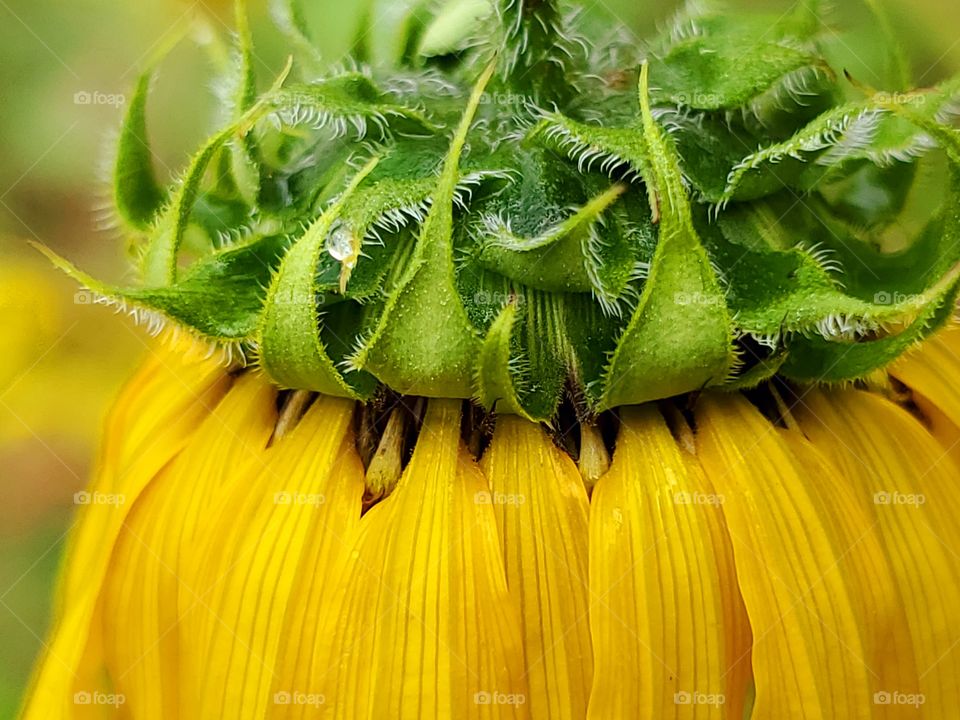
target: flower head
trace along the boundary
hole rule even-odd
[[[238,2],[238,67],[224,127],[204,144],[174,188],[157,184],[145,145],[149,72],[140,80],[121,133],[114,198],[144,282],[136,288],[112,288],[53,258],[101,298],[164,331],[164,342],[125,389],[108,424],[97,480],[86,494],[64,574],[60,619],[24,714],[28,720],[99,715],[130,718],[719,718],[948,717],[960,703],[960,563],[956,499],[960,333],[946,330],[960,285],[959,136],[951,121],[959,81],[907,92],[905,63],[895,55],[891,91],[870,91],[829,64],[816,2],[777,19],[694,5],[645,52],[550,2],[504,1],[455,30],[444,16],[401,25],[402,50],[389,66],[358,64],[314,78],[309,50],[298,66],[310,80],[293,83],[290,63],[267,91],[258,95],[243,2]],[[940,210],[915,207],[920,165],[934,156],[943,175]],[[298,47],[309,44],[297,12],[279,18]],[[901,355],[932,336],[920,354]]]

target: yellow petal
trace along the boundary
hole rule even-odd
[[[58,594],[58,619],[37,669],[23,716],[24,720],[48,720],[97,712],[96,706],[75,704],[74,693],[113,692],[104,681],[99,612],[99,599],[111,552],[124,523],[141,492],[183,448],[192,434],[227,390],[232,380],[216,362],[208,361],[185,362],[166,349],[157,350],[125,387],[106,424],[104,442],[96,476],[89,491],[76,497],[81,506],[75,530],[67,550],[64,574]]]
[[[536,424],[511,416],[499,417],[491,446],[485,452],[481,466],[489,483],[489,493],[479,495],[476,500],[493,505],[504,553],[508,588],[520,607],[531,718],[572,719],[585,717],[590,690],[593,664],[589,630],[588,539],[589,504],[583,480],[571,458],[559,450]]]
[[[600,479],[593,493],[590,532],[591,624],[596,667],[588,717],[603,720],[610,718],[739,718],[743,714],[749,658],[749,632],[737,593],[728,543],[724,538],[718,497],[706,483],[699,469],[684,458],[656,407],[623,409],[622,426],[610,471]]]
[[[870,621],[857,616],[853,584],[837,567],[837,561],[849,548],[834,544],[822,506],[804,468],[799,467],[774,428],[742,396],[707,397],[702,401],[697,413],[698,451],[707,476],[724,499],[723,510],[732,542],[739,584],[753,631],[752,661],[756,691],[754,720],[780,720],[836,717],[870,718],[873,710],[870,671],[858,624]]]
[[[218,508],[213,508],[208,519],[211,543],[200,542],[198,562],[186,571],[185,586],[198,597],[194,615],[185,618],[180,641],[183,669],[182,717],[221,718],[263,718],[272,706],[271,690],[283,651],[284,630],[295,627],[298,619],[289,617],[301,607],[293,598],[309,582],[304,563],[312,563],[327,543],[336,546],[342,539],[341,527],[352,515],[358,518],[363,487],[362,468],[356,455],[352,426],[354,402],[321,396],[295,428],[270,450],[265,466],[251,466],[240,482],[234,482]]]
[[[477,495],[490,492],[484,478],[460,442],[460,401],[431,400],[414,454],[392,494],[364,515],[342,574],[342,584],[329,594],[330,602],[322,609],[315,662],[314,694],[324,697],[326,716],[348,720],[419,720],[423,718],[528,718],[527,689],[523,679],[522,643],[517,610],[508,592],[494,511],[489,504],[476,502]]]
[[[118,531],[137,496],[165,465],[183,449],[196,429],[229,389],[232,381],[222,366],[210,360],[187,362],[173,355],[170,349],[160,348],[154,352],[125,388],[115,404],[107,420],[95,479],[89,490],[91,502],[83,507],[78,515],[76,532],[68,549],[64,590],[66,596],[73,597],[90,587],[90,576],[108,560],[102,548],[112,546]],[[96,501],[98,495],[124,499],[115,505]]]
[[[796,429],[778,431],[798,463],[805,469],[812,488],[821,502],[826,522],[824,526],[836,548],[848,548],[836,560],[838,570],[850,579],[864,649],[875,699],[880,698],[891,688],[899,688],[903,694],[914,695],[919,691],[919,679],[907,622],[893,570],[889,563],[870,507],[863,500],[854,483],[838,481],[844,474]],[[878,718],[916,717],[916,708],[906,704],[881,704],[874,701],[874,715]]]
[[[950,329],[928,340],[918,349],[900,360],[889,369],[890,374],[912,390],[914,401],[926,418],[933,434],[945,449],[949,451],[954,462],[960,465],[960,329]]]
[[[960,548],[955,525],[957,517],[957,469],[919,423],[905,411],[881,397],[858,391],[823,393],[814,391],[805,396],[796,415],[804,432],[823,453],[828,456],[859,495],[861,504],[870,509],[896,582],[912,643],[925,718],[953,718],[960,703],[960,624],[955,620],[960,601]],[[885,688],[891,697],[912,695],[913,688]]]
[[[345,447],[330,477],[329,491],[325,496],[325,513],[310,533],[310,541],[301,556],[294,587],[280,635],[280,648],[266,717],[276,720],[315,717],[318,705],[325,704],[325,699],[309,691],[317,671],[313,665],[321,617],[320,613],[329,592],[338,586],[337,570],[342,567],[345,554],[360,522],[364,470],[358,454],[352,447]]]
[[[205,523],[214,497],[243,477],[241,472],[245,465],[259,462],[276,423],[275,392],[272,387],[252,374],[244,375],[206,419],[184,451],[141,494],[126,521],[111,562],[104,594],[104,617],[110,619],[103,635],[108,667],[115,688],[124,695],[126,708],[137,718],[176,718],[178,713],[179,629],[181,614],[204,599],[181,585],[181,556],[193,551],[199,525]]]

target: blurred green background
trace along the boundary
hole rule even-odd
[[[121,95],[128,93],[145,59],[176,36],[186,36],[164,63],[151,102],[151,134],[160,174],[172,177],[212,125],[214,69],[223,59],[221,41],[229,35],[229,2],[163,0],[0,0],[0,718],[13,717],[48,625],[54,578],[72,516],[72,496],[84,483],[91,466],[100,423],[112,396],[144,350],[147,335],[107,309],[74,302],[74,285],[49,267],[27,241],[43,242],[98,276],[120,281],[127,274],[122,241],[103,219],[109,193],[105,176],[110,140],[122,112]],[[888,0],[895,25],[914,62],[918,85],[929,85],[960,66],[960,5],[954,0]],[[871,37],[876,25],[858,1],[843,0],[834,16],[835,26],[851,34],[837,35],[837,46],[854,74],[868,84],[883,49]],[[362,2],[304,0],[324,56],[334,62],[345,54]],[[650,35],[677,8],[674,0],[585,0],[590,11],[618,14],[642,35]],[[251,0],[261,81],[273,77],[283,64],[284,46],[271,27],[265,1]],[[788,9],[790,2],[754,0],[750,4],[767,10]],[[373,0],[394,12],[408,2]]]

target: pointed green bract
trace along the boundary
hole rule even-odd
[[[711,385],[723,385],[734,365],[730,319],[720,285],[695,229],[675,150],[651,115],[649,102],[648,65],[641,70],[640,92],[644,131],[649,155],[647,183],[655,191],[660,212],[659,241],[639,303],[611,358],[599,403],[602,408],[638,403],[692,391]]]
[[[567,320],[563,298],[555,294],[532,290],[511,295],[487,331],[477,363],[476,396],[482,405],[495,411],[518,414],[530,420],[548,422],[553,417],[562,398],[564,382],[568,369],[563,353],[566,343]]]
[[[357,174],[343,196],[322,214],[291,247],[269,287],[260,329],[260,360],[267,374],[278,384],[284,387],[314,390],[334,395],[353,397],[369,396],[375,384],[369,376],[356,373],[349,383],[334,365],[319,336],[322,319],[318,313],[316,269],[332,228],[345,201],[377,163],[374,159]]]
[[[745,17],[732,13],[722,5],[706,3],[707,12],[692,15],[662,41],[651,63],[656,95],[679,105],[702,111],[715,111],[748,108],[760,118],[765,118],[773,109],[794,103],[810,103],[812,98],[828,89],[833,73],[806,36],[810,26],[791,17]]]
[[[356,366],[368,369],[392,387],[408,393],[437,397],[469,397],[472,393],[473,363],[480,344],[477,331],[470,322],[455,288],[452,238],[455,191],[461,177],[460,158],[481,97],[494,69],[491,65],[478,80],[446,158],[434,192],[431,207],[420,232],[416,249],[399,287],[388,302],[380,322],[369,341],[354,358]]]
[[[145,231],[165,201],[165,194],[156,178],[147,134],[146,115],[147,100],[153,73],[147,72],[140,77],[126,112],[118,141],[113,181],[115,206],[119,217],[126,227],[135,231]]]

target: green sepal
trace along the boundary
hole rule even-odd
[[[244,113],[236,120],[210,138],[193,157],[176,193],[158,218],[148,240],[140,261],[142,275],[147,285],[160,286],[175,282],[177,275],[177,255],[206,172],[211,162],[224,145],[233,138],[243,138],[267,111],[265,103],[261,100]],[[290,69],[289,63],[276,80],[268,97],[278,92]]]
[[[345,377],[337,370],[321,338],[321,326],[323,319],[318,311],[316,271],[330,231],[342,207],[344,201],[376,164],[374,159],[358,173],[342,197],[325,211],[290,248],[270,285],[259,330],[260,362],[267,375],[279,386],[312,390],[342,397],[369,398],[376,386],[376,380],[364,372],[355,372]]]
[[[529,134],[529,139],[566,156],[578,163],[579,171],[598,170],[616,178],[646,177],[649,173],[643,127],[639,118],[622,118],[623,124],[604,126],[584,123],[557,113],[548,113]],[[665,117],[672,127],[671,137],[681,158],[683,174],[700,197],[708,202],[722,201],[731,170],[742,161],[745,150],[757,144],[757,138],[731,121],[715,116],[698,116],[691,118],[671,110]],[[784,185],[777,176],[770,176],[758,185],[758,196],[781,190]]]
[[[287,126],[307,125],[317,129],[331,127],[337,134],[345,134],[352,129],[359,138],[372,135],[375,140],[385,136],[395,130],[410,133],[433,133],[438,129],[420,110],[400,104],[376,86],[370,78],[360,72],[348,72],[307,84],[292,84],[271,94],[268,101],[272,110],[271,116],[276,123]]]
[[[118,216],[127,228],[134,231],[146,231],[165,202],[166,194],[157,181],[147,133],[146,116],[146,106],[153,75],[152,71],[147,71],[139,78],[124,117],[119,136],[113,175],[113,190],[114,202]]]
[[[508,302],[503,308],[489,328],[481,347],[477,362],[476,396],[481,405],[490,411],[514,414],[530,419],[521,404],[515,388],[511,370],[515,350],[513,340],[514,327],[517,315],[517,308],[515,302]]]
[[[894,328],[880,326],[879,331],[854,338],[855,342],[837,342],[834,338],[817,336],[791,338],[789,356],[781,372],[792,379],[839,382],[862,377],[888,364],[905,351],[949,322],[955,311],[960,285],[960,208],[953,201],[960,189],[960,133],[951,128],[940,128],[930,125],[929,130],[944,146],[952,160],[950,192],[941,214],[930,223],[913,246],[900,253],[884,256],[871,267],[858,270],[852,281],[863,292],[875,291],[886,299],[891,298],[891,288],[914,312]],[[856,256],[859,261],[865,249],[859,248]]]
[[[478,80],[452,142],[408,268],[387,301],[380,321],[371,336],[352,357],[354,364],[369,371],[386,384],[403,392],[433,397],[470,397],[473,393],[474,365],[481,342],[478,332],[470,322],[456,288],[453,254],[453,214],[456,191],[460,178],[460,160],[469,130],[485,87],[493,71],[491,64]]]
[[[530,139],[567,156],[577,163],[580,172],[596,167],[603,172],[629,171],[642,177],[648,175],[649,169],[644,130],[639,120],[635,125],[608,127],[583,123],[558,113],[548,113],[528,135]]]
[[[299,62],[305,63],[307,72],[317,72],[323,65],[320,52],[311,39],[309,27],[301,7],[301,0],[269,0],[269,5],[274,22],[287,39],[292,47],[296,49]]]
[[[549,422],[555,415],[563,393],[567,370],[566,359],[562,353],[566,346],[565,325],[565,298],[560,295],[527,289],[511,295],[490,326],[484,339],[477,362],[476,377],[476,398],[486,408],[492,411],[515,414],[536,422]]]
[[[457,53],[468,46],[476,31],[476,27],[484,22],[492,12],[491,3],[487,0],[449,0],[438,7],[436,14],[425,28],[418,40],[417,55],[424,57],[434,57]]]
[[[289,244],[284,236],[271,235],[256,238],[205,257],[193,265],[173,285],[150,288],[119,288],[100,283],[42,246],[37,246],[60,269],[98,295],[104,302],[145,315],[160,315],[202,336],[219,343],[253,342],[266,295],[266,286]]]
[[[604,377],[598,408],[604,409],[666,397],[724,383],[736,363],[732,348],[731,320],[727,311],[723,294],[709,259],[695,231],[675,149],[653,118],[650,110],[647,74],[648,68],[645,64],[641,73],[640,96],[645,138],[649,149],[650,169],[646,184],[655,190],[660,210],[659,238],[648,276],[634,314],[619,340]]]
[[[568,98],[573,91],[565,72],[566,60],[570,52],[565,46],[565,32],[560,4],[557,0],[495,0],[495,6],[500,45],[497,54],[499,65],[498,79],[502,79],[506,88],[533,98],[543,105]]]
[[[839,241],[836,246],[859,247],[856,261],[841,262],[839,252],[829,252],[825,242],[817,249],[813,245],[817,223],[830,223],[829,233],[842,236],[843,229],[840,223],[827,217],[825,210],[815,215],[797,210],[784,213],[782,205],[756,203],[726,212],[713,226],[702,219],[698,227],[713,260],[725,271],[726,299],[740,331],[776,344],[785,333],[842,337],[872,334],[884,326],[907,326],[929,300],[920,295],[925,288],[911,283],[910,271],[925,262],[930,246],[924,242],[893,257],[880,253],[851,236]],[[885,267],[898,267],[898,278],[885,273]],[[802,237],[810,238],[811,246],[806,248],[796,241]],[[861,283],[858,278],[870,276],[870,286]],[[852,276],[845,276],[841,271],[851,267]],[[932,239],[936,231],[928,231],[924,236]],[[875,285],[883,277],[888,285]]]
[[[257,102],[257,85],[254,64],[253,41],[249,23],[247,0],[234,0],[234,12],[236,28],[236,45],[234,50],[237,60],[231,65],[234,70],[231,82],[233,86],[233,119],[237,120]],[[229,145],[230,170],[237,189],[244,202],[252,208],[258,204],[260,192],[260,169],[257,161],[256,144],[252,134],[248,134]]]
[[[811,381],[827,383],[840,383],[867,376],[871,372],[887,365],[912,347],[947,324],[954,316],[960,285],[955,276],[937,303],[929,304],[905,331],[879,339],[853,344],[842,344],[829,341],[819,336],[791,338],[787,359],[780,371],[785,377],[799,381]]]
[[[849,102],[820,115],[787,140],[769,145],[747,156],[732,170],[720,202],[725,203],[731,200],[749,200],[768,194],[772,184],[804,190],[812,188],[827,179],[841,175],[859,163],[868,162],[881,167],[897,166],[915,159],[930,149],[929,139],[918,126],[925,122],[935,124],[960,97],[960,75],[927,92],[899,93],[878,93],[868,99]]]
[[[766,119],[778,108],[810,103],[810,96],[824,92],[832,82],[832,72],[810,44],[796,34],[799,27],[787,16],[782,18],[760,15],[734,14],[722,4],[707,4],[708,13],[686,17],[672,29],[651,61],[651,73],[655,80],[654,97],[699,111],[721,111],[747,107],[759,117]]]
[[[627,189],[625,185],[618,184],[610,187],[573,211],[569,216],[543,229],[534,237],[520,237],[496,216],[488,216],[485,220],[478,252],[478,261],[485,267],[500,273],[529,287],[547,291],[578,292],[602,291],[595,284],[593,271],[597,264],[594,260],[595,247],[601,243],[597,225],[600,217]]]
[[[759,386],[773,378],[780,370],[788,357],[786,351],[781,351],[768,358],[762,359],[755,362],[747,367],[735,367],[735,373],[719,388],[728,391],[748,390]],[[745,358],[739,357],[741,363]]]

